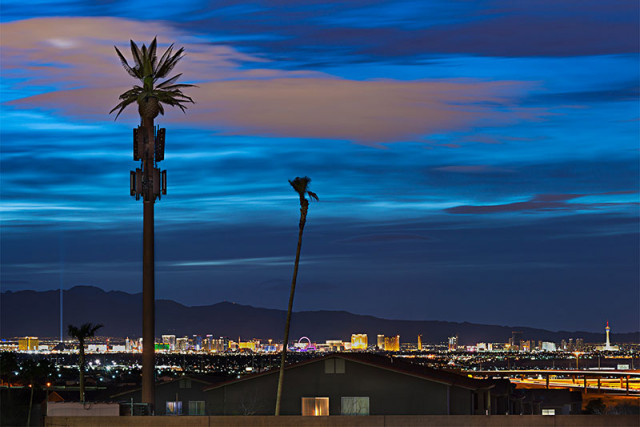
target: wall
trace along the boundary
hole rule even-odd
[[[303,425],[310,427],[334,427],[347,425],[355,427],[457,427],[463,425],[471,425],[481,427],[519,427],[523,426],[544,427],[638,427],[638,415],[603,416],[591,415],[531,416],[498,415],[488,416],[410,416],[385,416],[352,417],[344,416],[318,417],[284,416],[279,417],[269,416],[259,416],[245,417],[241,416],[181,417],[161,416],[151,417],[45,417],[45,427],[85,427],[89,425],[96,427],[180,427],[243,427],[249,425],[259,427],[296,427]]]
[[[77,417],[98,416],[119,416],[120,407],[119,404],[109,403],[90,403],[88,402],[84,404],[79,402],[47,402],[47,416],[72,416]]]

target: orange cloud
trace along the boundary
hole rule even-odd
[[[338,139],[367,143],[421,140],[429,134],[454,130],[467,130],[472,127],[501,125],[537,117],[539,112],[513,106],[513,99],[524,88],[521,82],[482,82],[462,79],[405,81],[389,80],[352,81],[312,71],[267,70],[259,67],[266,60],[241,53],[228,46],[203,43],[188,34],[179,32],[161,23],[135,21],[113,18],[45,18],[2,24],[2,71],[21,75],[25,80],[24,85],[45,85],[59,90],[13,100],[9,104],[20,109],[38,109],[90,121],[111,120],[107,113],[117,102],[118,95],[131,85],[132,81],[121,68],[113,49],[113,44],[126,48],[129,39],[150,41],[155,34],[163,34],[161,42],[173,41],[186,48],[187,55],[177,71],[184,72],[185,80],[197,82],[199,88],[185,91],[197,100],[186,116],[179,112],[170,112],[160,121],[187,123],[229,134]],[[137,121],[134,108],[121,119]]]
[[[157,34],[161,52],[172,42],[186,48],[187,54],[181,64],[182,69],[189,69],[188,78],[192,80],[208,80],[237,77],[239,64],[246,63],[263,63],[267,60],[241,53],[226,45],[212,45],[160,22],[147,21],[143,22],[116,18],[84,18],[65,17],[61,18],[39,18],[1,24],[0,55],[3,72],[18,72],[21,77],[29,80],[28,84],[38,85],[45,84],[68,88],[123,85],[131,83],[131,78],[123,72],[113,47],[115,44],[128,55],[129,40],[148,44]]]
[[[180,111],[166,113],[167,117],[158,120],[167,123],[188,123],[229,134],[242,134],[292,137],[341,139],[366,143],[377,143],[414,140],[427,134],[469,128],[477,125],[502,124],[510,120],[520,120],[523,111],[516,111],[511,115],[502,109],[498,116],[488,104],[506,104],[506,98],[494,94],[504,90],[508,83],[481,83],[446,81],[355,81],[327,78],[282,78],[263,80],[239,80],[204,83],[189,92],[197,101],[184,116]],[[16,108],[39,108],[86,120],[109,120],[107,113],[116,102],[119,93],[122,89],[82,89],[52,92],[11,102]],[[128,117],[121,120],[135,120],[136,108],[131,108]]]

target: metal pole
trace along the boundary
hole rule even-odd
[[[626,378],[626,395],[629,395],[629,375],[627,375]]]
[[[155,347],[155,313],[154,266],[154,206],[155,196],[152,183],[154,164],[154,124],[152,119],[143,119],[143,127],[146,134],[145,151],[143,155],[143,171],[144,175],[143,196],[143,310],[143,333],[142,402],[149,405],[152,413],[154,412],[155,396]]]
[[[549,389],[550,377],[550,376],[548,373],[546,376],[546,389]]]

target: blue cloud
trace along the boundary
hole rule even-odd
[[[364,146],[339,137],[292,137],[290,132],[253,132],[245,126],[232,127],[219,118],[223,104],[195,124],[173,116],[158,122],[168,127],[166,160],[159,165],[168,170],[169,194],[156,205],[157,295],[194,305],[225,300],[283,308],[297,236],[298,200],[286,179],[308,174],[322,202],[311,204],[305,237],[298,309],[343,309],[382,316],[504,323],[514,322],[556,329],[599,329],[607,316],[624,330],[638,328],[638,195],[640,188],[638,157],[638,2],[559,1],[435,2],[357,0],[337,3],[263,0],[249,3],[226,1],[213,10],[205,2],[157,3],[145,22],[173,30],[194,47],[192,68],[204,82],[266,80],[289,76],[355,83],[457,81],[486,83],[496,90],[487,96],[459,101],[450,109],[458,114],[482,110],[487,115],[451,129],[413,133],[402,142]],[[106,115],[111,101],[105,101],[104,120],[78,119],[66,114],[66,97],[49,109],[42,103],[18,109],[17,102],[36,95],[52,96],[69,87],[103,89],[102,74],[87,78],[81,45],[64,52],[68,61],[28,57],[27,52],[14,51],[3,67],[0,184],[2,188],[2,290],[89,284],[135,292],[140,289],[141,205],[129,196],[129,171],[138,165],[131,158],[131,128],[138,120],[112,123]],[[17,1],[3,1],[3,23],[38,17],[97,16],[139,19],[140,2]],[[202,57],[210,46],[219,47],[224,64]],[[364,116],[369,106],[354,98],[352,110]],[[580,308],[598,301],[602,318]],[[390,99],[371,96],[366,102],[385,106]],[[446,101],[448,93],[433,92],[428,96]],[[305,91],[303,96],[320,97],[327,94]],[[407,128],[400,115],[392,123]],[[556,305],[564,307],[561,315],[551,313]]]

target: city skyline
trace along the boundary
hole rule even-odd
[[[278,309],[286,307],[297,233],[298,201],[286,180],[308,175],[321,202],[310,204],[294,310],[341,310],[396,319],[527,325],[536,328],[600,331],[607,318],[618,332],[637,331],[640,318],[638,205],[639,176],[638,2],[479,2],[454,6],[447,2],[316,2],[301,4],[263,0],[247,4],[223,2],[214,10],[197,1],[169,6],[161,1],[141,19],[135,2],[40,2],[35,6],[9,0],[3,2],[1,51],[2,93],[1,165],[2,205],[2,290],[42,290],[87,285],[133,293],[141,292],[141,206],[129,196],[129,170],[136,167],[131,158],[131,129],[139,124],[133,111],[114,121],[108,112],[132,82],[122,71],[113,46],[126,50],[130,39],[147,44],[157,35],[162,50],[172,43],[186,48],[181,80],[200,87],[184,91],[196,100],[187,115],[169,110],[155,122],[167,129],[165,167],[168,171],[168,193],[156,206],[156,296],[194,306],[226,301]]]
[[[117,291],[105,291],[95,287],[79,286],[65,292],[64,315],[60,316],[58,304],[59,294],[58,290],[39,292],[27,291],[3,293],[2,298],[1,339],[24,336],[56,337],[60,340],[67,335],[64,325],[81,323],[90,318],[95,322],[104,325],[100,334],[111,337],[139,337],[141,333],[139,322],[141,293],[133,294]],[[599,331],[549,329],[538,329],[512,323],[505,325],[477,324],[465,322],[391,320],[372,315],[358,315],[343,311],[298,311],[294,315],[293,338],[302,336],[317,340],[352,337],[354,333],[387,336],[415,337],[419,335],[427,342],[436,343],[456,336],[460,343],[468,345],[478,342],[520,341],[524,337],[560,342],[564,339],[581,338],[588,342],[604,342],[608,323],[604,321]],[[156,337],[174,334],[184,336],[212,334],[234,338],[241,337],[283,339],[281,326],[286,314],[286,310],[268,309],[224,301],[211,305],[184,306],[171,300],[157,300]],[[640,330],[624,333],[616,324],[608,330],[613,333],[611,343],[640,343]],[[24,307],[41,307],[35,313]],[[54,319],[59,319],[60,330]]]

